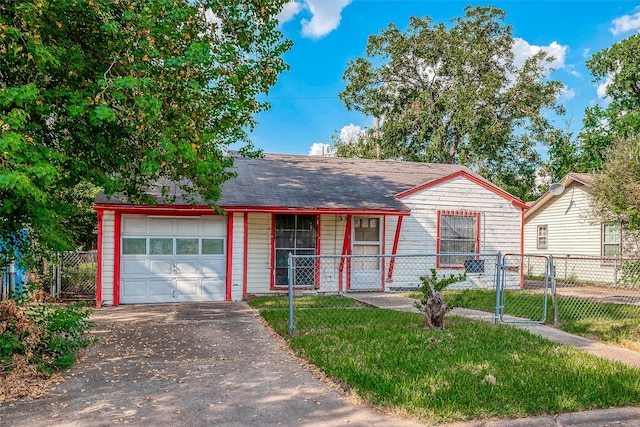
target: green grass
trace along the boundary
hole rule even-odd
[[[337,295],[331,295],[327,296],[305,296],[295,297],[295,307],[303,309],[306,308],[344,308],[362,306],[359,302],[353,299],[344,297]],[[260,309],[287,309],[289,304],[288,300],[288,296],[276,296],[272,297],[260,297],[251,299],[249,303],[253,308]]]
[[[289,337],[286,310],[260,310],[261,314],[276,331],[288,339],[293,349],[335,379],[353,388],[362,397],[381,407],[400,409],[431,423],[496,417],[511,418],[616,406],[635,405],[640,399],[640,371],[587,354],[546,340],[522,330],[505,325],[494,325],[454,316],[448,318],[444,332],[421,329],[422,318],[420,314],[374,308],[348,309],[329,309],[296,310],[296,333]],[[250,303],[255,307],[261,304],[254,300]]]

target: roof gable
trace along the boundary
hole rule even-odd
[[[573,184],[583,187],[587,190],[592,182],[593,176],[592,174],[582,173],[568,173],[558,182],[567,188]],[[525,220],[532,216],[537,212],[546,208],[546,206],[556,200],[556,196],[547,191],[542,196],[532,203],[530,204],[529,208],[525,213]]]

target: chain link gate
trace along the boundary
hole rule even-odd
[[[543,256],[516,254],[505,254],[500,261],[500,278],[496,298],[497,305],[496,310],[499,314],[500,321],[507,323],[545,323],[550,308],[549,299],[549,292],[550,288],[553,297],[553,277],[549,257]],[[555,301],[552,297],[551,305]],[[555,309],[551,311],[555,313]]]

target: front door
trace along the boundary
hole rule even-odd
[[[353,238],[351,270],[351,290],[377,290],[381,289],[382,266],[380,254],[381,254],[381,219],[377,217],[354,217],[353,222]]]

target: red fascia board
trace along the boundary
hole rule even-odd
[[[520,208],[527,208],[527,204],[494,185],[479,178],[465,171],[459,171],[454,173],[419,186],[413,188],[397,194],[396,198],[400,200],[404,198],[427,189],[459,177],[462,177],[490,191],[507,200],[514,205]]]
[[[220,206],[220,208],[230,213],[268,213],[277,214],[281,213],[286,214],[328,214],[377,215],[398,215],[409,216],[411,211],[373,209],[369,210],[363,209],[331,208],[301,208],[279,207],[258,207]],[[215,215],[216,213],[213,209],[207,206],[177,205],[170,206],[158,205],[99,204],[95,204],[93,210],[100,211],[110,210],[128,214],[140,214],[157,215],[162,214],[179,216],[196,215]]]

